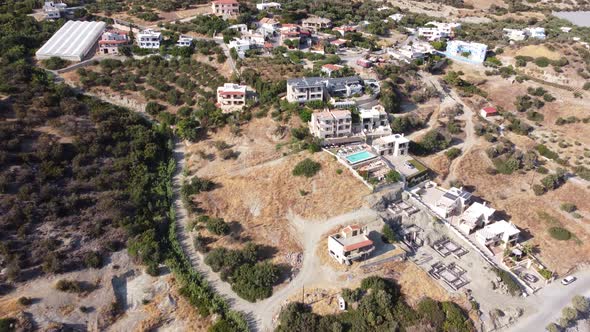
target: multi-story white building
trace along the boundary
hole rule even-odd
[[[468,234],[472,233],[475,229],[488,225],[493,219],[496,210],[488,206],[484,203],[475,202],[468,207],[463,213],[460,218],[459,223],[459,229],[465,233]]]
[[[328,237],[328,254],[341,264],[351,265],[353,261],[367,258],[375,249],[373,242],[367,235],[367,229],[356,225],[349,225],[339,232]]]
[[[279,22],[272,18],[270,18],[264,17],[266,18],[262,18],[258,23],[258,26],[260,30],[264,31],[265,35],[266,34],[274,35],[279,30],[281,26]]]
[[[541,27],[532,27],[534,28],[516,29],[509,29],[507,28],[503,29],[504,35],[510,40],[517,41],[521,41],[530,38],[539,39],[543,40],[546,38],[545,29]]]
[[[235,17],[239,15],[239,5],[238,1],[234,0],[216,0],[212,2],[212,13],[215,15],[225,17]]]
[[[332,26],[332,22],[330,19],[318,17],[311,17],[304,19],[300,22],[302,22],[302,27],[316,31],[322,29],[330,28]]]
[[[146,29],[137,34],[137,44],[140,48],[149,49],[159,49],[162,39],[161,33],[150,29]]]
[[[325,111],[312,113],[311,120],[309,123],[309,127],[311,134],[320,139],[325,139],[343,137],[349,137],[352,133],[352,119],[351,112],[347,110],[323,110]]]
[[[262,3],[256,4],[256,8],[261,11],[263,11],[271,9],[281,9],[281,4],[276,2],[265,2],[263,1]]]
[[[462,188],[452,187],[446,191],[440,198],[431,208],[439,215],[445,218],[456,215],[462,214],[465,209],[471,202],[472,194]]]
[[[456,30],[460,29],[461,25],[460,23],[455,23],[433,22],[428,22],[425,27],[418,28],[418,36],[423,37],[430,41],[438,40],[442,38],[449,38],[454,37]]]
[[[241,33],[248,31],[248,26],[245,24],[236,24],[228,27],[228,29],[231,29],[236,31],[241,34]]]
[[[320,101],[324,100],[324,92],[325,86],[322,78],[317,77],[313,77],[307,78],[299,78],[291,79],[287,80],[287,97],[286,97],[289,102],[297,102],[301,103],[311,101]]]
[[[370,109],[360,109],[359,111],[360,123],[363,134],[367,135],[376,134],[379,136],[385,136],[391,134],[391,128],[389,124],[388,116],[384,109],[384,107],[380,105],[376,105]]]
[[[53,1],[46,1],[43,8],[45,15],[46,19],[59,19],[63,13],[67,10],[67,4],[61,2],[57,3]]]
[[[488,246],[500,246],[504,248],[515,245],[518,242],[520,231],[516,226],[511,223],[504,220],[501,220],[490,224],[479,230],[475,234],[475,238],[481,245]]]
[[[416,59],[420,59],[432,54],[435,50],[429,43],[421,41],[415,41],[412,45],[408,45],[402,46],[396,49],[388,49],[388,54],[394,58],[400,60],[404,61],[409,62]]]
[[[383,156],[387,155],[398,156],[404,156],[408,155],[409,151],[409,145],[410,141],[401,134],[394,134],[378,138],[373,141],[372,146],[373,150],[379,155]]]
[[[217,88],[217,103],[224,113],[239,110],[243,108],[246,104],[247,90],[246,86],[237,84],[229,83],[225,83],[224,86]]]
[[[130,42],[127,32],[118,30],[108,30],[103,33],[101,38],[98,42],[99,46],[99,54],[104,54],[119,55],[119,47],[124,45],[128,45]]]
[[[193,37],[185,35],[180,35],[178,41],[176,42],[176,46],[181,47],[189,47],[192,45]]]

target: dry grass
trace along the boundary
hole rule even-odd
[[[242,235],[258,243],[279,248],[278,262],[283,254],[302,250],[291,232],[287,216],[292,213],[306,219],[322,219],[348,212],[360,207],[369,191],[361,182],[346,171],[339,174],[335,171],[343,167],[333,157],[326,153],[311,154],[306,152],[280,157],[281,153],[275,150],[272,140],[261,130],[252,131],[253,128],[266,128],[270,123],[268,119],[256,120],[245,128],[243,135],[229,139],[227,132],[223,131],[214,135],[207,141],[196,144],[190,150],[206,149],[207,153],[212,152],[215,148],[209,146],[212,141],[223,138],[237,151],[242,152],[236,160],[217,160],[210,162],[201,160],[197,157],[189,159],[189,167],[201,177],[212,178],[220,187],[210,192],[200,194],[195,199],[208,215],[224,218],[228,222],[235,221],[240,223],[243,229]],[[320,163],[323,167],[313,178],[295,177],[291,173],[295,165],[305,158],[310,158]],[[217,240],[212,246],[234,246],[233,240],[226,238]]]
[[[590,210],[590,201],[586,199],[590,194],[588,189],[572,183],[567,183],[558,189],[541,196],[535,196],[530,187],[530,182],[537,183],[542,176],[531,172],[523,174],[515,173],[511,175],[488,175],[483,171],[489,161],[483,150],[476,149],[463,158],[458,168],[458,177],[466,184],[474,186],[476,190],[475,194],[489,201],[499,211],[504,211],[511,221],[523,230],[524,239],[531,237],[532,243],[538,245],[540,250],[539,256],[544,263],[559,273],[563,273],[579,264],[590,261],[590,228],[587,219],[576,219],[560,211],[559,205],[564,202],[571,202],[577,205],[582,212]],[[577,236],[577,240],[558,241],[550,237],[546,229],[552,226],[538,217],[538,212],[545,212],[554,216],[560,216],[559,220],[563,226]]]
[[[539,57],[546,57],[552,60],[558,60],[562,55],[558,52],[550,50],[545,46],[541,45],[528,45],[523,47],[516,52],[516,55],[529,56],[534,58]]]

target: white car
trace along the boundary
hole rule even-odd
[[[564,285],[568,285],[572,283],[576,280],[576,277],[572,276],[568,276],[563,279],[562,279],[561,283]]]

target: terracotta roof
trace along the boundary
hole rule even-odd
[[[367,240],[345,246],[344,247],[344,251],[350,251],[361,248],[371,246],[373,245],[373,241],[367,239]]]
[[[345,67],[342,66],[333,64],[326,64],[321,67],[332,71],[336,71]]]
[[[356,225],[350,225],[346,227],[342,230],[345,232],[349,232],[353,230],[360,230],[360,226]]]
[[[490,114],[497,113],[497,109],[493,107],[486,107],[482,109],[485,113]]]
[[[235,0],[216,0],[211,3],[215,4],[240,4]]]
[[[130,42],[127,40],[99,40],[99,45],[108,44],[125,44]]]
[[[222,95],[243,95],[246,94],[240,91],[220,91],[219,94]]]

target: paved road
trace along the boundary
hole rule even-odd
[[[527,331],[544,331],[546,326],[552,322],[556,322],[561,315],[562,309],[570,305],[572,298],[576,295],[590,296],[590,270],[585,271],[573,274],[579,279],[567,286],[562,285],[558,279],[535,294],[529,297],[524,300],[537,308],[536,312],[525,313],[525,316],[519,320],[516,324],[506,329],[506,331],[514,332]]]

